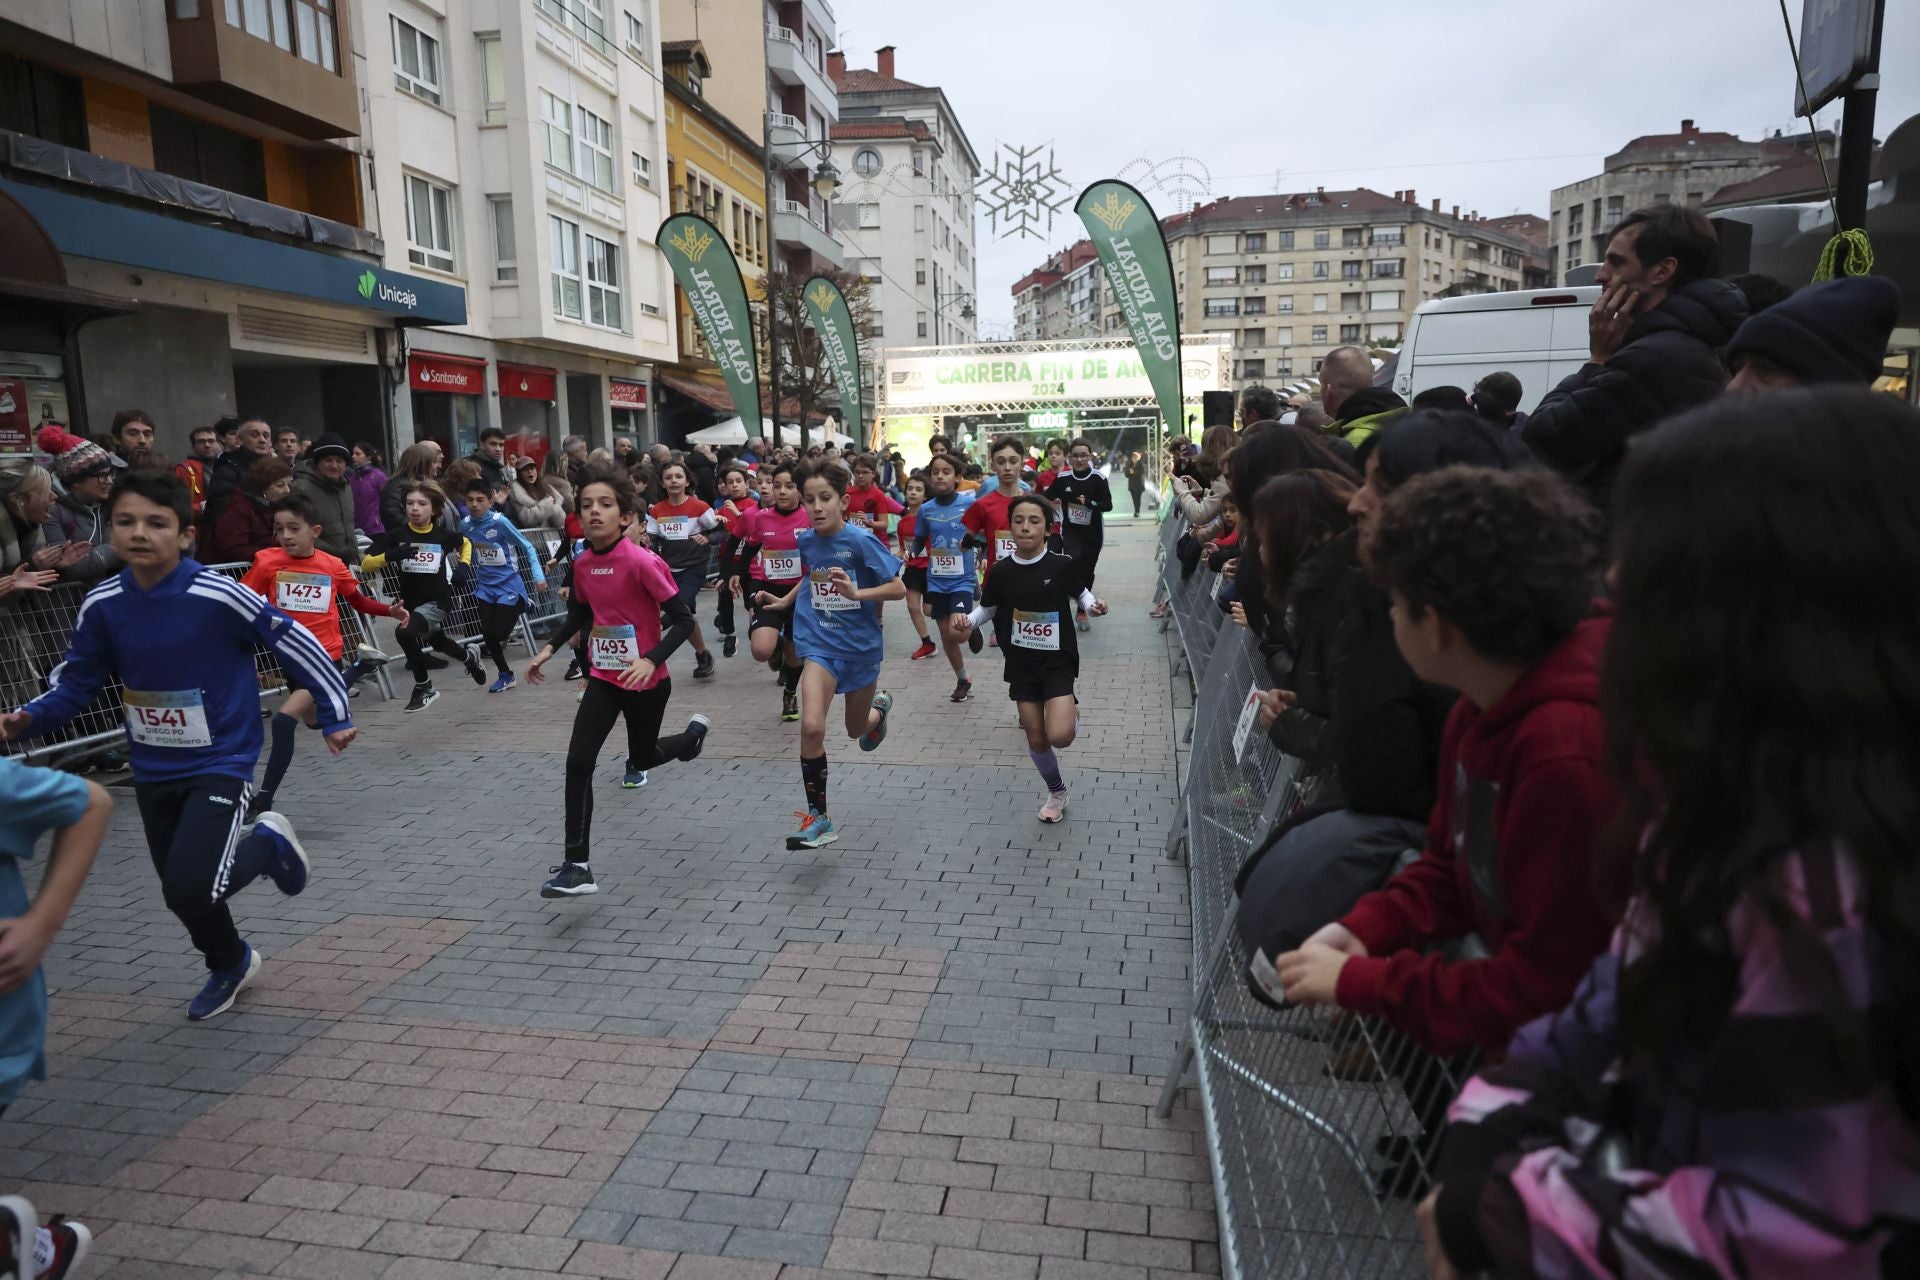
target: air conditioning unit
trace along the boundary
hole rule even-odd
[[[657,306],[653,304],[645,302],[640,302],[637,304],[641,313],[650,316],[657,317],[661,315],[661,309]]]

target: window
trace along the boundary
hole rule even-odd
[[[149,125],[153,146],[155,170],[261,200],[267,197],[264,149],[260,140],[172,111],[157,104],[149,104]],[[48,108],[45,101],[38,104],[42,112]],[[74,123],[84,129],[84,118]]]
[[[632,180],[635,184],[650,188],[652,187],[652,163],[651,158],[638,151],[632,151],[630,155]]]
[[[1266,310],[1264,297],[1248,297],[1243,300],[1242,314],[1251,316],[1264,315]]]
[[[1580,241],[1568,241],[1565,266],[1571,268],[1582,265]]]
[[[881,158],[877,150],[870,148],[864,148],[857,152],[853,160],[853,167],[855,172],[863,176],[871,176],[879,171],[881,167]]]
[[[494,34],[479,37],[483,107],[483,123],[490,125],[506,124],[506,94],[504,58],[500,37]]]
[[[1273,345],[1281,347],[1290,347],[1293,342],[1293,329],[1289,326],[1274,329],[1274,341]]]
[[[1368,336],[1372,339],[1382,341],[1398,341],[1401,336],[1400,325],[1396,322],[1391,323],[1375,323],[1368,326]]]
[[[927,276],[925,259],[915,259],[915,281],[916,285],[922,285],[926,284]]]
[[[1290,263],[1276,265],[1275,279],[1283,281],[1294,279],[1294,265]]]
[[[541,117],[544,127],[546,163],[571,173],[573,167],[572,106],[546,90],[540,90]]]
[[[1624,198],[1620,196],[1609,196],[1606,201],[1606,215],[1610,225],[1617,225],[1624,217]]]
[[[1282,250],[1290,250],[1294,249],[1295,245],[1294,237],[1295,233],[1289,230],[1279,232],[1279,248]]]
[[[1235,299],[1206,299],[1204,306],[1204,316],[1209,317],[1222,317],[1237,316],[1239,312],[1239,301]]]
[[[1662,192],[1654,195],[1652,203],[1656,206],[1664,206],[1671,203],[1671,193]]]
[[[602,190],[612,191],[614,187],[612,150],[613,146],[611,123],[583,107],[577,107],[577,133],[579,152],[579,175]]]
[[[1275,314],[1292,314],[1294,310],[1294,300],[1292,296],[1283,296],[1275,299]]]
[[[1243,269],[1243,277],[1246,284],[1253,285],[1261,285],[1267,283],[1267,268],[1263,265],[1252,265]]]
[[[1364,228],[1344,228],[1342,234],[1342,247],[1347,248],[1358,248],[1363,244],[1364,234]]]
[[[333,0],[226,0],[225,11],[228,24],[331,71],[338,71],[337,37]],[[183,6],[176,6],[176,17],[187,17]]]
[[[1313,248],[1326,248],[1330,246],[1330,230],[1318,230],[1313,233]]]
[[[1583,233],[1583,223],[1584,205],[1577,204],[1570,207],[1567,212],[1567,233],[1571,236],[1577,236]]]
[[[414,265],[449,272],[454,270],[452,231],[452,194],[449,189],[413,175],[405,175],[409,261]]]
[[[1329,294],[1315,294],[1313,298],[1312,311],[1322,313],[1329,311]]]
[[[611,45],[606,36],[606,28],[604,0],[535,0],[534,7],[546,14],[556,22],[579,35],[603,55],[611,56]]]
[[[1244,252],[1249,253],[1257,253],[1266,251],[1266,234],[1250,232],[1244,236]]]
[[[1215,234],[1206,237],[1206,254],[1211,255],[1231,255],[1238,252],[1238,237],[1233,234]]]
[[[1362,326],[1356,322],[1351,324],[1341,324],[1339,332],[1340,342],[1358,342],[1361,337]]]
[[[587,323],[613,329],[622,328],[622,309],[619,246],[587,233],[583,238],[587,301]]]
[[[1396,311],[1400,309],[1401,293],[1397,290],[1371,292],[1368,296],[1367,310],[1372,311]]]
[[[512,215],[512,202],[509,196],[488,196],[494,238],[495,282],[508,282],[517,280],[516,238]]]
[[[1238,285],[1240,276],[1239,269],[1235,267],[1207,267],[1206,282],[1208,286]]]
[[[625,44],[627,51],[643,61],[649,60],[650,56],[644,20],[631,11],[625,11],[624,16]]]
[[[1242,376],[1246,379],[1264,379],[1266,375],[1266,360],[1262,359],[1247,359],[1241,362],[1242,366]]]
[[[880,227],[880,206],[876,203],[867,203],[857,206],[857,226],[862,229],[874,229]]]
[[[83,151],[89,149],[85,95],[81,80],[0,51],[0,127]]]
[[[1328,328],[1324,325],[1316,325],[1311,328],[1311,341],[1316,344],[1325,344],[1328,340]]]
[[[1341,279],[1346,280],[1357,280],[1361,278],[1361,263],[1357,261],[1349,261],[1341,263],[1342,269]]]
[[[398,16],[391,16],[390,20],[396,88],[437,106],[441,101],[441,82],[439,56],[439,41]]]
[[[914,205],[913,231],[918,232],[924,232],[926,228],[926,208],[921,205]]]
[[[1256,328],[1242,330],[1241,337],[1241,342],[1244,347],[1257,348],[1265,345],[1265,330]]]
[[[924,176],[925,170],[925,154],[923,150],[915,147],[912,151],[912,171],[915,176]]]
[[[1339,309],[1343,312],[1356,312],[1362,309],[1362,295],[1357,292],[1344,292],[1341,296]]]
[[[1329,278],[1331,264],[1327,261],[1314,261],[1312,273],[1314,279],[1321,280]]]
[[[1400,227],[1376,227],[1371,230],[1371,244],[1377,246],[1397,246],[1403,243],[1404,229]]]
[[[554,313],[558,316],[577,320],[582,318],[582,298],[578,239],[579,229],[578,224],[550,213],[549,218],[552,246],[552,301]]]
[[[1404,259],[1380,259],[1371,263],[1371,274],[1374,279],[1401,278],[1404,274]]]
[[[928,335],[928,317],[925,311],[916,312],[916,336],[925,339]]]

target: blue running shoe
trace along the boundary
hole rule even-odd
[[[704,714],[696,714],[691,717],[686,732],[689,741],[678,758],[684,762],[689,762],[699,757],[702,751],[705,739],[710,729],[710,718]]]
[[[188,1017],[194,1021],[207,1020],[231,1008],[239,992],[251,983],[261,967],[261,957],[251,946],[243,943],[245,954],[242,961],[227,969],[210,973],[202,989],[189,1004]]]
[[[870,752],[877,749],[885,740],[887,733],[889,711],[894,701],[890,693],[882,692],[876,694],[872,700],[872,708],[879,713],[879,721],[870,731],[859,739],[859,746],[861,750]]]
[[[797,830],[786,837],[786,849],[792,850],[817,848],[838,840],[831,818],[810,810],[804,814],[796,812],[801,821]]]
[[[647,785],[649,778],[647,770],[629,769],[625,771],[622,781],[623,789],[637,789]]]
[[[510,671],[499,675],[488,688],[487,692],[491,694],[501,693],[517,687],[517,679]]]
[[[310,862],[287,817],[275,811],[267,810],[260,813],[255,821],[255,832],[268,835],[275,847],[267,871],[269,876],[282,893],[288,896],[298,896],[307,886],[311,871]]]

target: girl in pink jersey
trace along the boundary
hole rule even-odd
[[[783,462],[762,470],[766,482],[761,494],[766,504],[738,524],[742,558],[751,565],[745,582],[737,573],[729,585],[736,595],[764,592],[773,597],[784,597],[799,584],[801,572],[796,540],[799,532],[811,528],[811,518],[801,506],[795,464]],[[798,687],[802,665],[793,640],[793,612],[754,607],[751,614],[750,641],[753,659],[767,663],[780,675],[783,693],[782,721],[799,720]]]
[[[672,688],[664,659],[690,637],[694,619],[663,559],[623,536],[623,528],[638,512],[638,494],[626,473],[595,471],[579,486],[577,506],[586,541],[574,560],[569,614],[561,627],[533,659],[525,676],[532,686],[543,682],[542,667],[577,632],[587,629],[589,672],[577,711],[566,762],[564,860],[539,892],[548,899],[597,893],[589,861],[593,765],[617,718],[625,717],[628,740],[628,776],[670,760],[691,761],[699,755],[710,723],[706,715],[694,715],[684,733],[658,737]]]

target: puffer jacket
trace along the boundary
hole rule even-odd
[[[63,493],[54,502],[42,527],[44,545],[51,546],[73,542],[90,542],[92,550],[83,558],[61,569],[61,581],[88,583],[100,580],[119,570],[123,564],[110,545],[110,536],[104,505],[91,505],[70,494]]]
[[[569,502],[566,482],[556,477],[545,477],[546,484],[554,491],[544,497],[536,497],[517,479],[513,481],[510,491],[511,514],[516,525],[523,530],[550,529],[559,533],[565,529]]]
[[[314,508],[316,521],[322,528],[315,542],[320,549],[350,564],[356,563],[360,557],[355,536],[355,496],[348,479],[330,480],[313,469],[313,463],[303,461],[298,467],[292,480],[293,492],[305,499]]]
[[[1604,513],[1606,509],[1630,437],[1681,411],[1709,401],[1722,393],[1725,377],[1719,353],[1746,317],[1745,297],[1727,281],[1708,279],[1685,284],[1633,322],[1620,349],[1604,364],[1588,363],[1550,391],[1527,419],[1520,438],[1539,459],[1580,486]]]
[[[389,479],[386,472],[370,464],[351,469],[349,482],[354,500],[355,527],[375,539],[386,530],[381,515],[381,494]]]

